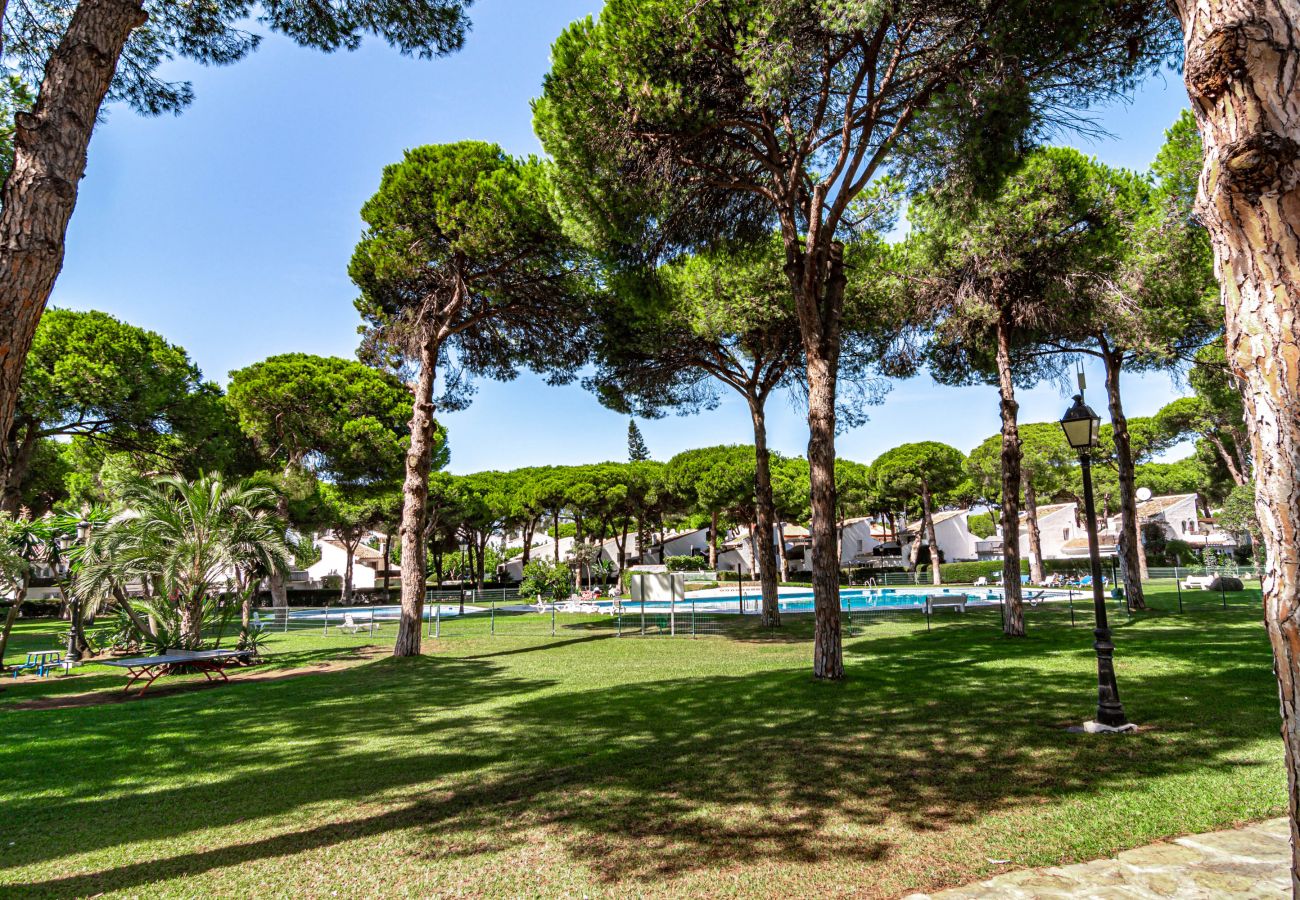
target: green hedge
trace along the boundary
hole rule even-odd
[[[666,557],[664,562],[669,572],[692,571],[703,571],[709,569],[708,557],[703,556],[680,555]]]
[[[954,583],[971,583],[981,577],[992,579],[993,575],[1000,575],[1003,569],[1003,562],[999,559],[995,560],[941,563],[940,571],[943,581]],[[922,581],[930,573],[929,565],[919,565],[916,570]],[[1021,559],[1021,574],[1028,574],[1029,570],[1028,561]]]

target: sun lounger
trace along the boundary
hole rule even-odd
[[[932,613],[939,608],[953,608],[964,614],[968,601],[967,594],[936,594],[927,596],[925,602],[927,613]]]
[[[980,576],[974,581],[973,586],[978,587],[986,587],[989,583],[988,578],[984,576]]]
[[[99,661],[104,665],[126,668],[131,678],[122,690],[127,691],[140,679],[148,678],[139,695],[144,694],[156,679],[165,674],[170,674],[181,668],[190,668],[199,671],[210,681],[229,681],[223,670],[229,661],[252,656],[252,650],[208,650],[202,651],[170,649],[156,656]]]
[[[343,623],[338,630],[349,631],[353,634],[356,634],[363,630],[368,630],[368,624],[360,624],[356,622],[351,614],[345,614]]]

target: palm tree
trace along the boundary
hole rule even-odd
[[[259,482],[243,481],[230,484],[214,473],[191,481],[175,476],[141,478],[124,484],[121,495],[123,513],[92,536],[84,558],[78,589],[96,597],[111,593],[123,602],[128,584],[135,582],[154,589],[153,605],[175,623],[173,633],[180,646],[199,646],[205,610],[214,608],[221,596],[233,593],[241,597],[244,629],[241,641],[246,641],[252,598],[259,580],[269,574],[288,571],[292,554],[284,523],[277,515],[276,492]]]

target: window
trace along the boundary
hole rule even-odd
[[[857,539],[857,551],[860,553],[864,552],[864,539]]]
[[[1070,534],[1070,529],[1067,527],[1062,529],[1062,540],[1069,540]]]

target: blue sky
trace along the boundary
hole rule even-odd
[[[353,53],[320,54],[271,35],[256,54],[233,67],[214,69],[177,63],[165,74],[193,81],[198,99],[182,116],[148,119],[115,107],[93,137],[88,170],[68,237],[67,261],[52,298],[56,306],[102,310],[157,332],[187,349],[209,378],[224,384],[230,371],[283,351],[352,356],[359,323],[345,266],[360,232],[359,207],[376,189],[382,167],[411,146],[470,139],[495,141],[514,154],[538,152],[529,106],[548,67],[549,44],[568,22],[599,9],[596,0],[479,0],[473,9],[474,27],[461,53],[435,61],[405,59],[375,40]],[[482,382],[470,409],[443,417],[450,430],[453,472],[626,458],[626,419],[604,409],[578,385],[555,388],[525,373],[509,384]],[[867,462],[890,447],[911,440],[941,440],[967,451],[998,429],[997,398],[993,388],[941,388],[924,375],[896,385],[866,425],[840,437],[839,455]],[[1115,139],[1072,141],[1110,164],[1146,168],[1186,100],[1180,77],[1170,73],[1145,85],[1132,102],[1098,111],[1098,121]],[[741,402],[728,397],[716,412],[640,423],[652,453],[661,460],[692,446],[751,441],[748,413]],[[769,444],[788,455],[804,453],[806,429],[800,413],[781,398],[772,400]],[[1151,414],[1180,391],[1166,376],[1125,378],[1129,414]],[[1046,385],[1021,394],[1023,422],[1056,419],[1068,405],[1061,387]],[[1094,407],[1103,409],[1100,374],[1089,376]]]

